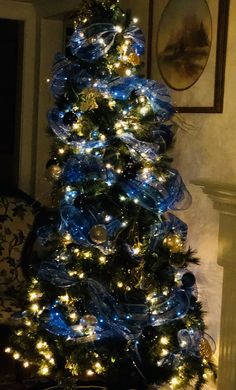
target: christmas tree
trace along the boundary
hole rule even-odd
[[[118,0],[88,0],[77,13],[75,30],[69,41],[70,52],[67,57],[62,54],[56,55],[50,87],[55,100],[55,106],[48,114],[49,125],[55,137],[53,151],[47,165],[48,173],[54,180],[54,191],[58,199],[57,212],[53,223],[38,228],[38,238],[44,249],[40,262],[32,270],[33,274],[28,291],[26,310],[23,314],[24,325],[18,328],[12,346],[6,350],[25,367],[34,367],[40,376],[52,377],[63,389],[78,388],[83,383],[97,383],[111,390],[141,390],[159,388],[164,385],[171,389],[183,389],[190,384],[197,390],[202,389],[209,373],[215,373],[210,342],[204,325],[202,305],[198,300],[194,274],[187,268],[190,263],[199,263],[193,251],[186,247],[187,225],[171,212],[189,207],[191,198],[178,172],[172,166],[167,151],[174,139],[173,116],[175,112],[168,90],[165,85],[140,76],[141,58],[144,52],[144,35],[128,12],[124,13],[118,6]]]

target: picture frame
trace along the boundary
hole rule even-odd
[[[149,0],[149,20],[147,66],[147,77],[167,84],[170,89],[173,101],[177,112],[184,113],[223,113],[225,71],[229,9],[230,0]]]

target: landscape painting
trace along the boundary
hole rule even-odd
[[[175,90],[183,91],[194,85],[200,78],[207,64],[211,49],[212,41],[212,20],[210,11],[206,0],[170,0],[164,9],[161,16],[157,32],[156,45],[156,56],[159,70],[163,79],[169,87]]]

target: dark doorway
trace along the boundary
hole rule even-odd
[[[0,49],[1,53],[0,70],[1,79],[0,96],[0,182],[1,186],[7,186],[16,187],[18,180],[19,141],[20,124],[22,72],[23,44],[23,22],[14,20],[0,19]]]

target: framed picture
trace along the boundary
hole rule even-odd
[[[149,21],[147,73],[149,78],[164,82],[170,88],[174,104],[178,112],[219,113],[223,112],[224,86],[229,6],[229,0],[149,0]]]

